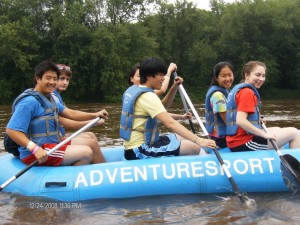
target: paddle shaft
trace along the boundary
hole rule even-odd
[[[179,87],[179,91],[181,95],[183,95],[188,104],[192,111],[196,119],[205,135],[205,136],[209,137],[209,135],[199,116],[191,101],[186,92],[182,84],[180,84]]]
[[[269,139],[272,145],[276,151],[279,155],[280,156],[282,156],[282,153],[281,153],[277,144],[273,139]],[[268,133],[269,133],[267,128],[264,122],[262,120],[261,122],[262,126],[265,132]]]
[[[70,141],[76,136],[85,131],[91,127],[102,118],[98,117],[96,118],[74,133],[63,141],[58,144],[53,148],[49,151],[47,153],[49,156],[61,147]],[[0,191],[1,191],[8,185],[22,175],[27,171],[34,166],[38,164],[38,160],[37,160],[33,162],[21,171],[19,173],[12,177],[0,186]]]
[[[213,149],[214,152],[226,175],[228,178],[235,192],[241,201],[241,202],[245,202],[245,197],[240,191],[236,183],[228,169],[223,160],[221,156],[218,151],[219,150]],[[193,105],[182,84],[179,85],[179,90],[182,95],[183,95],[190,107],[200,126],[202,130],[206,137],[210,139],[210,137],[206,129],[197,112]]]
[[[180,90],[180,95],[185,111],[186,114],[189,113],[189,110],[185,99],[184,96],[183,96],[181,91]],[[196,133],[195,130],[193,123],[191,119],[188,119],[191,129],[194,134]],[[174,74],[174,78],[178,77],[177,76],[177,72],[176,71],[172,74]]]

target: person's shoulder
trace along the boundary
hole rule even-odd
[[[249,99],[248,98],[255,95],[254,91],[250,88],[246,87],[247,88],[242,88],[236,95],[237,98],[245,99]]]
[[[217,91],[213,93],[210,99],[211,102],[213,102],[226,101],[226,97],[222,92],[218,91]]]
[[[240,90],[240,93],[247,94],[254,94],[254,92],[251,88],[247,87],[243,88]]]
[[[153,92],[146,92],[142,94],[141,95],[137,100],[149,103],[149,102],[153,103],[155,102],[159,102],[161,101],[159,97]]]
[[[145,98],[151,98],[155,97],[160,98],[153,92],[146,92],[141,95]]]
[[[19,100],[14,107],[13,111],[18,111],[23,114],[24,110],[27,111],[29,110],[30,111],[35,109],[39,107],[40,103],[38,101],[34,96],[30,95],[27,96]]]
[[[226,104],[226,98],[225,96],[222,92],[218,91],[214,93],[210,99],[211,104],[215,105]]]
[[[215,91],[212,95],[212,97],[219,98],[223,98],[224,96],[224,94],[220,91]]]
[[[52,96],[56,103],[60,103],[60,100],[58,96],[53,92],[54,93],[51,93]]]
[[[38,103],[38,101],[36,97],[32,95],[27,95],[29,96],[26,96],[21,99],[20,100],[18,103],[18,104],[22,102],[23,104],[25,103],[30,104],[28,103],[33,104]]]

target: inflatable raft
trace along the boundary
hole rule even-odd
[[[80,166],[48,167],[33,167],[21,176],[4,188],[2,191],[21,194],[27,196],[40,196],[68,202],[95,199],[126,198],[131,197],[161,195],[198,193],[196,194],[229,193],[233,192],[232,187],[226,175],[222,169],[216,157],[213,153],[207,155],[171,157],[129,161],[124,160],[124,151],[123,147],[107,147],[102,149],[104,155],[108,163]],[[275,192],[288,191],[283,181],[282,175],[280,171],[280,161],[278,155],[274,150],[252,152],[232,153],[222,149],[221,155],[230,172],[234,178],[238,186],[242,192]],[[0,175],[0,183],[3,183],[26,167],[19,159],[10,154],[4,154],[0,159],[1,174]],[[283,150],[283,154],[287,153],[292,155],[299,160],[300,158],[300,149]]]

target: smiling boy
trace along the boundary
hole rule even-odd
[[[52,61],[46,60],[37,65],[35,69],[35,88],[27,90],[21,94],[13,104],[13,113],[7,125],[6,134],[19,145],[20,158],[25,164],[29,164],[38,159],[39,165],[48,166],[71,165],[82,165],[92,163],[98,155],[94,155],[92,150],[89,146],[81,145],[75,145],[68,143],[49,156],[47,155],[47,151],[51,148],[55,147],[60,141],[58,125],[58,116],[65,117],[74,120],[90,120],[99,117],[108,118],[108,114],[104,109],[95,113],[89,113],[70,109],[59,103],[55,102],[51,95],[55,88],[59,75],[59,69]]]
[[[155,89],[160,89],[165,78],[164,77],[167,72],[167,67],[159,59],[153,58],[149,58],[140,63],[140,86],[133,85],[127,89],[123,95],[123,99],[122,112],[120,126],[120,136],[125,140],[124,144],[125,148],[125,158],[131,160],[166,156],[195,155],[200,153],[205,154],[201,147],[207,147],[216,148],[215,141],[200,138],[188,130],[182,125],[171,117],[165,108],[164,104],[169,104],[170,100],[174,98],[177,90],[170,90],[166,97],[161,101],[158,96],[154,93]],[[158,125],[158,121],[164,124],[168,130],[175,132],[164,135],[160,135]],[[175,82],[178,86],[183,80],[176,77]],[[178,68],[176,66],[172,72]]]

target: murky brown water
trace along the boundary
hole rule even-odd
[[[8,193],[0,192],[0,224],[85,224],[196,224],[299,224],[300,220],[300,199],[299,195],[293,196],[289,193],[253,194],[248,195],[256,201],[257,206],[253,208],[244,207],[234,195],[180,195],[136,198],[111,200],[98,200],[75,203],[74,205],[66,203],[64,207],[45,209],[39,208],[32,208],[30,204],[38,202],[55,203],[55,201],[45,199],[30,197],[26,197]],[[122,145],[122,141],[119,137],[118,132],[120,110],[121,108],[120,104],[79,104],[74,105],[68,105],[70,108],[91,111],[106,108],[110,115],[110,119],[102,126],[94,127],[90,130],[95,132],[99,140],[100,146]],[[264,101],[263,109],[262,113],[268,121],[267,126],[294,126],[300,129],[300,101],[290,101]],[[0,144],[0,154],[4,154],[2,141],[5,127],[10,115],[10,106],[0,106],[0,125],[1,129]],[[178,113],[183,113],[183,108],[181,104],[177,102],[170,111]],[[201,118],[203,118],[204,113],[203,104],[195,104]],[[196,125],[196,129],[200,133],[199,126]],[[187,122],[184,126],[188,127]]]

